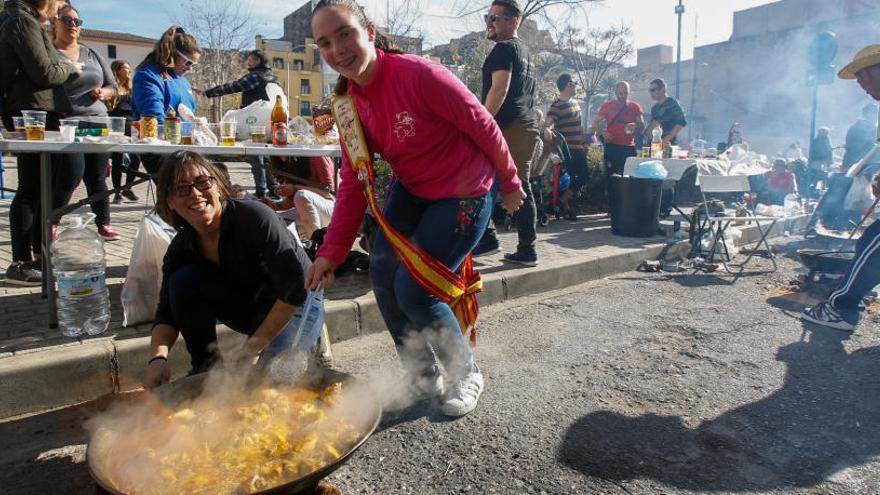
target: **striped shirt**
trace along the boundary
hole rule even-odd
[[[561,133],[565,139],[567,144],[570,149],[587,149],[586,138],[583,131],[580,108],[578,104],[575,100],[565,100],[557,99],[551,104],[547,116],[552,119],[555,129]]]

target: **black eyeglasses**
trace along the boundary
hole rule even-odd
[[[70,16],[66,15],[59,16],[60,21],[66,25],[72,27],[81,27],[84,22],[81,18],[74,18]]]
[[[179,184],[171,188],[175,196],[180,197],[185,197],[189,195],[190,191],[193,187],[202,192],[210,190],[214,186],[215,178],[211,176],[200,176],[193,182],[189,184]]]
[[[656,87],[649,87],[649,92],[655,92],[660,90],[660,88]]]
[[[511,17],[503,15],[497,14],[486,14],[488,15],[484,15],[484,22],[495,22],[499,20],[500,19],[506,20],[510,20],[512,18]]]

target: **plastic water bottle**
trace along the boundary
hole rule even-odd
[[[663,159],[662,134],[663,130],[659,126],[652,129],[651,155],[650,158],[659,159]]]
[[[784,219],[784,236],[790,236],[790,226],[793,217],[797,215],[800,207],[798,196],[794,193],[790,193],[784,197],[783,211]]]
[[[94,218],[94,214],[89,213],[82,215],[65,215],[59,225],[64,228],[51,248],[54,268],[54,273],[57,283],[57,318],[62,334],[68,337],[78,337],[84,334],[97,335],[106,331],[110,318],[110,309],[109,294],[105,283],[106,267],[103,240],[94,230],[85,227]]]

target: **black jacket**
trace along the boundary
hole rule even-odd
[[[266,91],[266,85],[269,83],[277,83],[277,78],[269,67],[264,64],[249,70],[248,74],[236,81],[211,88],[205,91],[206,97],[216,97],[234,93],[241,92],[242,94],[241,109],[254,102],[262,100],[270,100]]]
[[[0,15],[0,97],[5,115],[28,109],[61,112],[70,112],[70,104],[64,93],[62,85],[74,71],[74,65],[62,62],[63,58],[54,46],[45,30],[40,24],[35,10],[20,0],[7,0]]]

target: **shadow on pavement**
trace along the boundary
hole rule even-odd
[[[847,355],[842,343],[849,333],[813,327],[804,327],[804,338],[779,349],[776,358],[789,366],[782,388],[761,400],[731,410],[694,428],[688,427],[681,417],[650,414],[630,417],[611,411],[595,412],[581,418],[568,429],[557,456],[562,462],[588,476],[617,481],[649,478],[679,489],[740,492],[814,486],[843,469],[863,464],[880,453],[880,424],[877,420],[880,407],[880,382],[875,378],[880,364],[880,347],[864,348]]]

